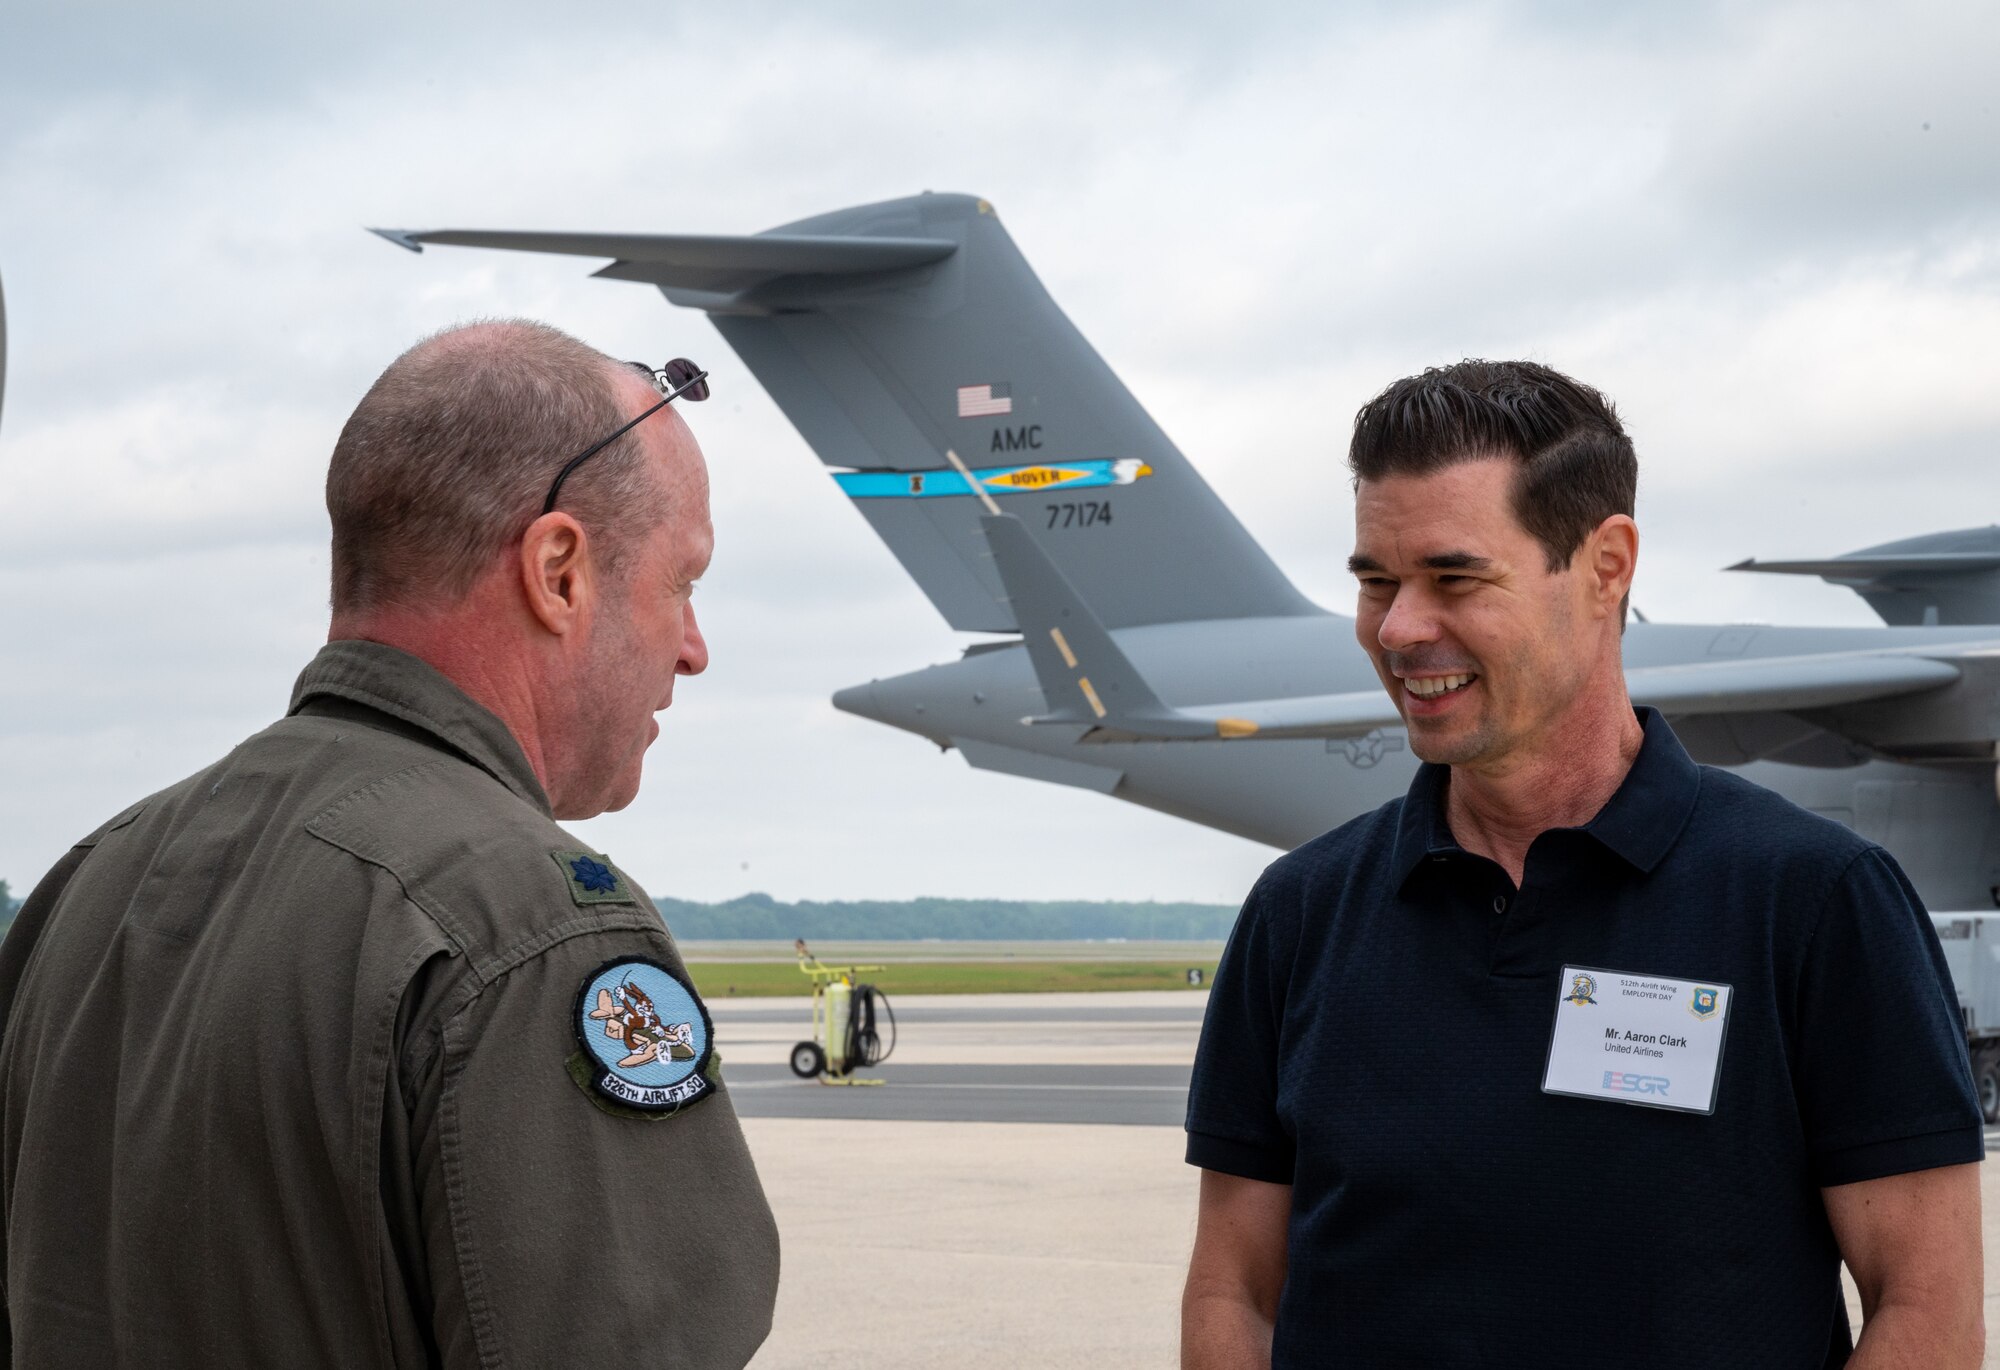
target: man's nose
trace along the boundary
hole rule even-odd
[[[1420,586],[1406,584],[1399,587],[1377,631],[1378,640],[1385,649],[1399,651],[1435,640],[1440,635],[1434,606]]]
[[[693,606],[691,602],[684,608],[685,620],[684,635],[676,670],[678,675],[694,675],[702,673],[709,665],[709,652],[704,638],[697,622]]]

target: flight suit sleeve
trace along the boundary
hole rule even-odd
[[[591,1089],[579,1042],[579,1016],[588,1032],[606,1020],[586,1017],[594,999],[583,994],[609,966],[632,958],[686,974],[666,935],[628,929],[584,931],[526,957],[489,980],[446,1020],[433,1064],[417,1080],[412,1130],[438,1346],[447,1367],[612,1364],[741,1367],[768,1334],[778,1274],[777,1231],[724,1085],[670,1114],[625,1109]]]
[[[1872,847],[1856,856],[1833,886],[1809,945],[1799,992],[1796,1082],[1814,1181],[1824,1187],[1983,1159],[1983,1130],[1952,985],[1935,929],[1915,892],[1889,853]]]
[[[76,844],[47,872],[23,902],[0,945],[0,1032],[10,1019],[15,996],[43,930],[78,870],[103,838],[134,821],[147,808],[147,801],[134,804]]]
[[[1292,1183],[1296,1144],[1278,1111],[1279,1052],[1286,984],[1282,929],[1286,900],[1268,873],[1250,894],[1234,926],[1218,967],[1204,1019],[1188,1096],[1186,1161],[1194,1166],[1281,1185]]]

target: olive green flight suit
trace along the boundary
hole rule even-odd
[[[29,898],[0,952],[0,1200],[4,1200],[5,1323],[11,1363],[30,1367],[731,1366],[744,1364],[768,1333],[778,1274],[777,1231],[725,1088],[669,1114],[636,1112],[592,1091],[579,1046],[580,989],[609,961],[638,956],[686,973],[656,907],[606,859],[577,881],[553,855],[582,847],[554,823],[538,780],[507,727],[420,660],[381,645],[330,643],[301,676],[289,715],[201,773],[132,807],[69,852]]]

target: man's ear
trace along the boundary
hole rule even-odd
[[[595,572],[586,531],[567,513],[556,511],[542,515],[529,525],[520,545],[519,567],[524,598],[529,611],[550,633],[560,636],[575,630],[587,615],[595,597]]]
[[[1628,597],[1635,574],[1639,539],[1635,521],[1627,515],[1617,514],[1607,518],[1589,535],[1580,551],[1592,596],[1605,613],[1622,616],[1622,606]]]

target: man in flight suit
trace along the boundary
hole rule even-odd
[[[5,1327],[16,1366],[742,1366],[768,1333],[778,1270],[776,1230],[714,1057],[713,1028],[656,909],[627,873],[556,824],[627,806],[676,681],[708,662],[689,598],[713,548],[703,456],[670,397],[704,398],[702,373],[680,361],[658,374],[610,359],[542,324],[475,324],[428,338],[391,365],[362,400],[335,445],[326,490],[334,537],[330,641],[298,679],[289,714],[201,773],[132,806],[75,846],[35,890],[0,951],[0,1186],[5,1202]]]

